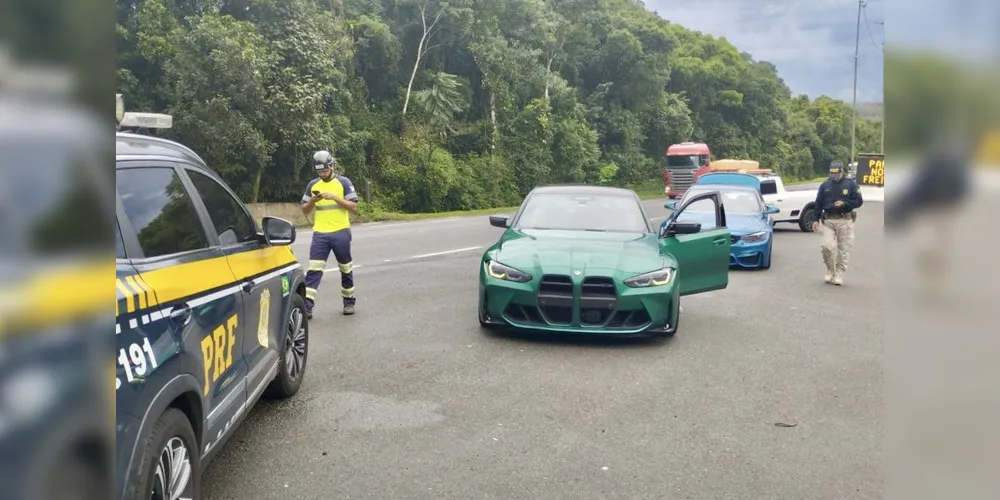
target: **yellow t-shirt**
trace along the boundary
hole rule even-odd
[[[322,199],[316,203],[315,207],[313,228],[314,232],[326,233],[339,231],[350,227],[349,212],[332,200]],[[357,201],[358,197],[352,182],[344,176],[334,175],[329,181],[325,181],[320,178],[316,178],[309,182],[302,198],[302,202],[308,202],[311,197],[313,191],[332,193],[350,201]]]

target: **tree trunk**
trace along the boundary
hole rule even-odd
[[[490,146],[491,154],[495,149],[498,138],[498,131],[496,115],[495,94],[492,90],[488,90],[489,94],[491,127],[491,137]]]
[[[405,116],[407,112],[409,99],[410,100],[413,84],[422,56],[423,45],[426,37],[426,30],[418,43],[417,54],[408,84],[404,100],[404,105],[402,111],[402,115]]]
[[[258,204],[260,187],[262,180],[262,175],[264,168],[262,164],[256,171],[252,185],[251,199],[251,203]]]
[[[550,56],[547,63],[546,68],[545,81],[544,94],[544,98],[546,102],[549,100],[549,95],[551,79],[551,67],[553,62],[554,56]]]
[[[426,52],[425,45],[432,31],[441,17],[442,13],[438,11],[434,18],[433,22],[428,27],[426,16],[426,2],[420,6],[421,19],[423,31],[417,49],[417,53],[414,64],[408,84],[401,116],[405,117],[408,109],[408,103],[410,99],[414,80],[421,61]]]

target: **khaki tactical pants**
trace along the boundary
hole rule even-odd
[[[846,272],[854,239],[854,221],[849,218],[841,219],[830,219],[823,220],[821,224],[822,242],[821,247],[823,259],[829,273],[836,275],[842,275]]]

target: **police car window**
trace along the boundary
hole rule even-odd
[[[761,184],[761,195],[776,194],[777,192],[777,185],[775,181],[762,181]]]
[[[119,226],[116,222],[115,227],[115,235],[116,239],[115,241],[116,259],[122,259],[126,258],[123,240]]]
[[[116,182],[125,212],[136,233],[145,257],[154,257],[207,248],[209,244],[203,227],[190,197],[173,169],[161,167],[118,170],[116,177]]]
[[[63,255],[84,251],[106,251],[113,217],[113,205],[101,191],[101,179],[90,174],[95,171],[104,174],[105,156],[95,154],[89,146],[78,146],[45,140],[20,140],[0,136],[0,148],[4,153],[0,160],[0,257],[12,255]]]
[[[190,169],[186,171],[205,205],[222,245],[228,245],[256,240],[256,230],[254,224],[243,209],[239,201],[229,194],[217,181],[202,173]]]

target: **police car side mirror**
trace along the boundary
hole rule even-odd
[[[292,223],[280,218],[265,216],[262,221],[264,241],[269,245],[291,245],[295,240],[296,234],[295,227]]]

